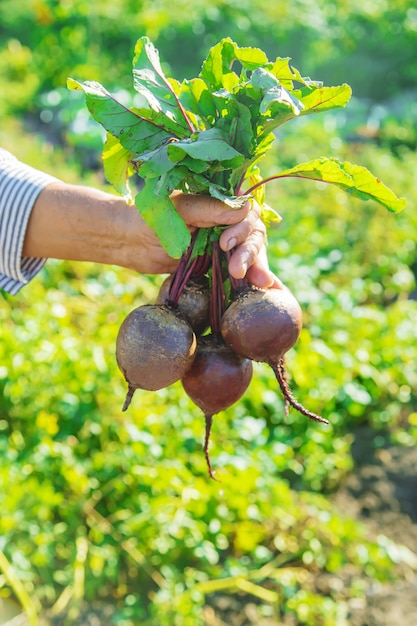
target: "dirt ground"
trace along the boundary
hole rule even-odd
[[[386,446],[376,449],[373,444],[374,433],[368,428],[362,428],[355,433],[355,440],[352,451],[355,462],[355,470],[348,477],[333,499],[341,510],[365,523],[373,534],[383,534],[397,543],[405,546],[417,555],[417,447]],[[370,591],[363,606],[352,607],[349,626],[417,626],[417,574],[410,579],[396,584],[381,586]]]
[[[367,427],[356,431],[352,452],[356,466],[332,498],[342,513],[359,520],[368,527],[371,535],[384,535],[395,542],[408,548],[417,555],[417,447],[411,448],[388,445],[376,448],[374,444],[375,433]],[[349,605],[348,626],[417,626],[417,573],[410,578],[395,584],[380,585],[369,590],[367,597],[363,601],[356,600]],[[219,598],[213,607],[207,607],[206,626],[298,626],[290,619],[279,625],[274,618],[260,618],[254,604],[239,605],[239,600],[224,596]],[[323,576],[315,582],[318,589],[337,583],[343,584],[335,574],[327,578]]]

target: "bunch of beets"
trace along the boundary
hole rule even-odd
[[[214,479],[208,449],[213,415],[229,407],[242,397],[252,378],[252,361],[265,362],[273,369],[285,400],[285,413],[292,406],[304,415],[319,422],[328,423],[324,418],[305,409],[292,395],[287,380],[284,355],[297,342],[302,326],[302,313],[299,304],[289,289],[262,289],[254,287],[244,279],[238,280],[228,275],[227,266],[229,255],[221,250],[217,241],[213,241],[211,254],[193,256],[194,233],[189,249],[182,257],[176,271],[163,282],[155,304],[145,304],[135,309],[126,317],[119,330],[116,347],[117,363],[129,386],[123,410],[127,410],[136,389],[158,390],[180,380],[186,393],[204,414],[206,423],[204,449],[210,476]]]
[[[158,390],[181,379],[185,391],[204,413],[206,421],[205,453],[212,478],[208,447],[212,416],[237,401],[248,387],[252,374],[252,361],[266,362],[273,369],[284,397],[286,412],[291,406],[314,420],[326,422],[323,418],[308,411],[293,398],[287,382],[284,356],[298,339],[302,324],[301,308],[288,289],[258,290],[243,280],[236,281],[228,275],[228,254],[219,249],[219,230],[214,228],[199,229],[192,235],[170,199],[174,191],[209,195],[237,209],[253,199],[261,208],[261,217],[265,224],[281,219],[264,203],[264,186],[271,181],[292,177],[333,184],[355,197],[378,202],[393,212],[401,211],[405,203],[364,167],[323,156],[264,177],[258,165],[275,141],[275,130],[299,117],[344,107],[350,99],[352,89],[346,84],[328,87],[303,75],[285,58],[278,57],[271,62],[259,48],[240,47],[227,37],[210,49],[198,76],[181,82],[165,76],[157,50],[146,36],[136,42],[133,61],[134,106],[129,107],[96,82],[68,79],[69,89],[83,91],[90,114],[107,131],[103,152],[103,164],[106,177],[115,190],[136,206],[147,225],[153,230],[165,251],[179,262],[177,271],[164,283],[156,303],[142,306],[131,312],[121,326],[117,341],[117,360],[129,386],[124,408],[128,408],[135,389]],[[132,194],[131,182],[136,187],[138,175],[141,182],[140,190]]]

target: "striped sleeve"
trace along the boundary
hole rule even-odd
[[[0,148],[0,288],[14,295],[38,273],[47,259],[26,257],[22,256],[23,243],[29,218],[33,207],[41,191],[49,184],[57,181],[57,179],[22,163],[4,149]]]

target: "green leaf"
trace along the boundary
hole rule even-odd
[[[180,188],[184,193],[203,194],[207,194],[208,190],[211,180],[203,174],[200,174],[196,172],[193,172],[185,166],[183,179],[179,182]]]
[[[144,178],[148,177],[152,178],[161,176],[165,174],[170,170],[175,167],[176,163],[168,157],[167,144],[164,145],[154,150],[148,151],[140,154],[133,159],[133,161],[136,165],[140,176]]]
[[[253,170],[262,159],[271,147],[271,146],[274,141],[275,137],[272,132],[259,139],[258,137],[258,142],[252,158],[245,160],[241,166],[233,169],[230,174],[229,179],[229,186],[237,193],[239,193],[244,181],[250,176]]]
[[[223,89],[232,94],[240,81],[239,76],[231,69],[237,60],[241,65],[244,70],[254,71],[268,63],[267,57],[263,51],[257,48],[245,47],[241,48],[229,38],[224,38],[217,44],[211,48],[207,57],[203,63],[201,71],[199,75],[213,92]],[[247,75],[243,72],[243,79]]]
[[[322,81],[313,81],[309,78],[303,77],[298,70],[290,65],[291,58],[285,58],[277,57],[274,63],[268,64],[267,69],[278,79],[279,83],[287,89],[293,90],[295,81],[311,88],[314,87],[322,87]]]
[[[258,163],[265,155],[271,148],[272,144],[275,139],[274,133],[268,133],[261,137],[258,141],[256,148],[255,158],[252,159],[252,163]]]
[[[164,195],[169,195],[173,191],[179,188],[187,178],[188,172],[187,168],[182,166],[182,164],[177,164],[175,168],[172,169],[163,175],[159,177],[156,183],[155,189],[158,194]]]
[[[203,127],[209,127],[213,125],[218,114],[216,104],[212,93],[209,89],[205,81],[200,78],[195,78],[191,80],[185,80],[181,83],[179,97],[183,106],[196,117],[197,125],[199,122],[198,117],[203,123]]]
[[[197,134],[193,138],[171,143],[168,147],[168,154],[175,160],[179,160],[177,155],[181,152],[188,155],[193,158],[210,162],[217,161],[229,163],[227,164],[239,165],[244,159],[243,155],[236,150],[226,140],[222,131],[217,128],[212,128]]]
[[[354,196],[364,200],[371,199],[381,204],[392,212],[397,213],[403,209],[406,203],[405,199],[397,197],[391,189],[386,186],[365,167],[345,162],[332,158],[321,157],[321,158],[295,166],[295,167],[281,172],[269,178],[269,180],[287,177],[294,177],[314,180],[334,184]]]
[[[332,87],[312,86],[306,86],[301,89],[289,91],[280,85],[279,81],[270,72],[260,69],[253,74],[252,81],[255,88],[260,88],[264,90],[264,96],[260,105],[260,113],[272,119],[258,126],[262,129],[262,134],[270,133],[274,129],[293,118],[343,107],[349,102],[352,92],[350,86],[346,84]]]
[[[261,115],[265,115],[274,116],[271,110],[273,104],[283,105],[287,108],[291,109],[294,116],[298,116],[301,112],[303,108],[303,104],[291,93],[282,86],[273,74],[259,67],[253,74],[251,80],[254,87],[262,91],[264,95],[261,101],[259,111]]]
[[[295,90],[294,95],[299,98],[303,106],[303,110],[299,113],[302,115],[330,110],[332,109],[345,107],[351,98],[352,92],[350,86],[346,84],[339,85],[341,86],[326,87],[322,87],[312,90],[305,88],[301,90]]]
[[[250,109],[246,106],[237,101],[231,101],[229,103],[227,115],[218,121],[216,127],[222,130],[224,137],[227,137],[228,141],[238,152],[244,154],[247,158],[253,155],[256,143],[256,139],[254,136],[254,131],[252,127],[252,118]]]
[[[158,147],[175,136],[174,128],[178,129],[177,125],[171,121],[165,115],[143,109],[137,110],[128,108],[116,100],[103,86],[96,82],[88,82],[82,83],[69,79],[68,84],[70,89],[84,90],[87,106],[94,119],[98,122],[110,133],[117,138],[126,149],[136,153],[154,149]]]
[[[133,153],[122,146],[118,139],[108,133],[104,146],[102,156],[104,171],[106,178],[116,191],[125,197],[128,201],[132,199],[128,183],[128,179],[134,172],[129,162],[133,155]]]
[[[162,177],[160,179],[156,178],[150,178],[145,180],[145,185],[136,196],[135,201],[136,206],[146,223],[151,228],[158,238],[161,244],[171,258],[180,258],[183,253],[187,250],[191,240],[191,235],[183,219],[178,213],[167,192],[171,184]]]
[[[181,164],[185,167],[191,172],[195,173],[200,174],[209,170],[211,166],[210,162],[203,160],[194,158],[187,156],[181,160]],[[180,153],[177,154],[180,156]]]
[[[264,202],[261,206],[261,218],[265,225],[268,226],[273,223],[277,224],[282,221],[282,217],[274,208]]]
[[[194,244],[191,259],[196,258],[194,257],[200,256],[206,253],[210,234],[212,229],[210,228],[199,228],[197,234]]]
[[[231,66],[235,57],[235,50],[236,44],[229,38],[225,38],[211,48],[206,59],[203,63],[199,77],[203,79],[212,91],[224,88],[231,92],[234,86],[239,83],[239,78],[236,73],[231,70]]]
[[[268,63],[268,59],[266,55],[262,50],[258,48],[246,47],[240,47],[235,44],[234,54],[236,59],[241,63],[244,68],[253,71],[260,67],[261,67]]]
[[[190,133],[192,129],[177,96],[169,82],[165,76],[160,63],[158,52],[147,36],[143,36],[136,43],[133,61],[133,69],[134,87],[138,93],[145,97],[152,109],[158,112],[162,112]]]
[[[253,71],[269,62],[267,57],[263,51],[257,48],[245,47],[241,48],[229,38],[224,38],[217,44],[211,48],[207,57],[203,63],[201,71],[199,75],[213,91],[218,90],[223,88],[232,93],[234,89],[239,83],[239,76],[231,69],[237,60],[245,70]]]

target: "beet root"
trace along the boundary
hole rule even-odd
[[[285,414],[289,413],[287,407],[291,406],[304,415],[316,421],[328,423],[324,418],[309,411],[295,399],[291,392],[286,375],[284,356],[287,351],[294,346],[298,339],[302,328],[302,312],[299,304],[288,288],[265,290],[251,287],[242,291],[225,312],[222,319],[221,331],[225,342],[237,353],[242,356],[257,361],[267,363],[273,370],[284,398],[285,404]]]
[[[296,299],[288,289],[262,289],[251,287],[241,292],[224,313],[222,320],[221,330],[224,341],[239,355],[259,362],[276,363],[297,342],[302,326],[302,311]]]
[[[250,360],[239,356],[223,343],[221,337],[211,334],[198,339],[195,358],[191,366],[182,378],[182,384],[186,393],[201,410],[204,414],[206,424],[204,450],[210,477],[214,478],[208,451],[209,441],[213,415],[229,407],[240,399],[247,388],[252,377],[252,364]]]
[[[301,414],[318,422],[329,424],[328,420],[308,410],[294,398],[290,389],[288,381],[284,358],[281,358],[276,365],[270,365],[273,371],[279,384],[285,403],[285,415],[288,415],[289,405],[295,409]]]
[[[182,290],[177,302],[172,302],[170,296],[170,288],[174,277],[172,275],[167,277],[161,286],[155,303],[163,304],[167,304],[171,306],[177,306],[179,310],[189,323],[197,335],[202,334],[209,326],[210,294],[208,280],[206,276],[189,279]]]
[[[155,305],[142,305],[133,310],[124,320],[119,330],[116,343],[116,357],[118,365],[128,384],[128,391],[123,410],[127,410],[135,389],[157,390],[166,387],[180,379],[190,367],[194,358],[196,347],[196,336],[188,323],[179,312],[165,305]]]

